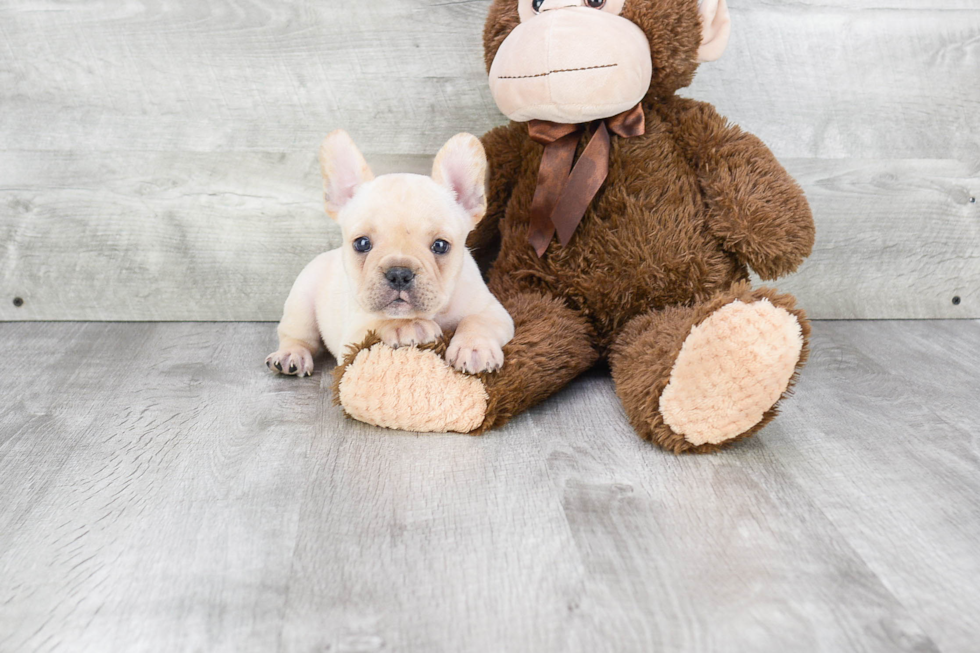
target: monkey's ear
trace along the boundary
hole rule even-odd
[[[487,161],[485,151],[479,139],[469,133],[461,133],[450,139],[443,147],[437,155],[433,165],[432,176],[433,180],[446,187],[454,193],[457,203],[469,214],[473,227],[483,218],[487,209],[486,182]]]
[[[324,183],[325,208],[328,215],[336,220],[339,212],[353,197],[361,185],[375,178],[371,169],[349,135],[344,130],[336,130],[328,135],[321,144],[319,155],[320,167]]]
[[[702,43],[698,52],[698,62],[704,62],[714,61],[720,58],[727,46],[731,30],[731,20],[726,0],[699,0],[699,12],[702,24]]]

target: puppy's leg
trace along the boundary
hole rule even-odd
[[[326,271],[328,254],[324,254],[313,261],[303,270],[295,282],[285,303],[283,316],[278,326],[279,346],[278,350],[267,357],[266,364],[273,372],[287,375],[308,376],[312,375],[314,368],[313,358],[322,350],[321,339],[316,319],[315,302],[317,291]]]
[[[319,349],[311,347],[306,341],[280,336],[280,342],[278,350],[267,357],[266,364],[273,372],[287,375],[306,376],[311,376],[314,369],[313,357],[319,353]]]
[[[488,307],[479,313],[469,315],[461,320],[450,343],[445,356],[446,361],[458,371],[474,374],[497,371],[504,365],[503,347],[514,337],[514,325],[513,320],[504,308],[487,292],[488,297],[492,300]]]
[[[442,329],[436,322],[426,319],[394,319],[380,321],[372,328],[385,344],[393,348],[404,346],[422,345],[436,341],[442,334]]]

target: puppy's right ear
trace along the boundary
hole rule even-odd
[[[344,130],[336,130],[328,135],[321,144],[319,155],[320,167],[324,182],[325,209],[328,215],[336,220],[339,212],[353,197],[362,184],[374,179],[374,175],[350,136]]]
[[[433,165],[432,178],[452,192],[457,202],[469,215],[472,221],[471,228],[481,221],[487,210],[486,183],[487,159],[483,145],[477,137],[467,133],[461,133],[450,139],[438,153]]]

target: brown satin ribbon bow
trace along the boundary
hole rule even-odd
[[[610,131],[624,138],[643,135],[645,131],[645,120],[641,105],[601,121],[582,154],[572,167],[581,132],[591,123],[566,124],[537,120],[529,121],[529,135],[534,141],[545,145],[535,193],[532,203],[528,239],[540,258],[544,255],[556,231],[562,246],[566,246],[571,239],[589,205],[608,175],[608,162],[610,151]]]

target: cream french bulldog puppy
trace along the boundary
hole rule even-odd
[[[276,373],[305,376],[313,374],[313,360],[323,345],[339,361],[348,345],[361,342],[369,331],[375,331],[385,344],[395,347],[422,344],[436,340],[444,330],[456,329],[445,359],[458,370],[472,374],[500,369],[504,362],[502,348],[514,335],[514,324],[509,314],[487,288],[465,243],[467,235],[485,215],[487,204],[485,192],[486,155],[478,138],[462,133],[449,140],[435,158],[431,177],[411,174],[392,174],[375,178],[350,136],[340,129],[327,136],[320,147],[320,164],[324,182],[326,212],[341,225],[343,246],[318,256],[302,271],[290,291],[278,329],[279,349],[268,357],[265,364]]]

